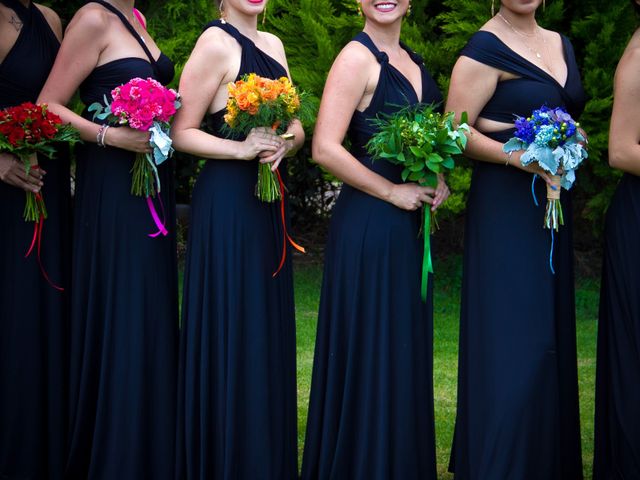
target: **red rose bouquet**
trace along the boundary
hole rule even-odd
[[[0,110],[0,151],[15,154],[23,163],[27,174],[39,166],[30,164],[33,154],[40,154],[52,159],[56,151],[53,143],[60,142],[74,143],[80,140],[79,133],[70,125],[63,125],[60,117],[49,111],[46,104],[38,105],[29,102],[16,106]],[[24,212],[24,217],[26,221],[38,222],[48,217],[42,193],[26,192],[26,204]]]

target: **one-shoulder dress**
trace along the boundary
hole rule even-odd
[[[0,472],[0,479],[60,479],[62,474],[67,423],[66,408],[70,277],[71,219],[69,155],[64,145],[58,145],[56,157],[52,159],[40,157],[38,162],[47,173],[42,191],[48,211],[48,218],[44,223],[40,252],[42,267],[54,284],[66,290],[59,291],[47,282],[38,262],[37,251],[24,258],[34,235],[34,223],[24,221],[25,191],[0,181]],[[12,9],[23,24],[17,40],[0,65],[0,109],[26,102],[35,102],[49,74],[59,48],[59,42],[40,10],[30,1],[28,7],[18,0],[1,0],[2,4]],[[7,24],[1,28],[14,28]]]
[[[605,237],[598,332],[596,391],[595,438],[593,480],[624,480],[640,478],[640,251],[638,247],[640,236],[640,177],[625,172],[619,183],[607,213],[605,228]]]
[[[144,198],[130,194],[131,172],[136,153],[86,142],[78,149],[75,203],[71,349],[70,392],[70,447],[66,479],[115,480],[172,479],[174,469],[178,324],[177,283],[173,173],[171,162],[167,161],[158,167],[162,189],[160,194],[169,236],[149,237],[156,229]],[[173,77],[173,63],[163,54],[156,61],[123,15],[109,3],[97,1],[118,16],[130,32],[140,43],[148,58],[129,57],[118,59],[96,67],[80,86],[80,98],[86,106],[110,97],[111,90],[135,77],[152,77],[166,85]],[[91,120],[94,115],[86,109],[82,115]]]
[[[539,206],[535,205],[532,196],[532,175],[510,166],[478,161],[474,166],[467,206],[465,230],[460,335],[457,416],[450,469],[455,472],[455,479],[573,480],[582,478],[578,394],[572,231],[573,222],[571,192],[561,191],[565,222],[556,236],[553,249],[554,275],[549,264],[551,239],[549,230],[542,229],[547,190],[542,180],[534,188]],[[586,101],[570,40],[563,36],[562,42],[568,73],[565,85],[561,85],[551,76],[513,51],[491,32],[480,31],[473,35],[460,54],[486,65],[516,75],[516,79],[499,82],[493,96],[480,113],[480,117],[513,124],[515,115],[526,116],[541,106],[564,107],[577,121]],[[514,128],[486,135],[503,143],[513,136]]]
[[[421,269],[423,254],[420,211],[406,211],[344,183],[333,211],[326,250],[302,474],[303,480],[423,480],[436,479],[433,390],[433,330],[432,277],[426,303],[421,300]],[[403,45],[413,60],[421,68],[422,91],[418,94],[410,82],[389,61],[387,54],[380,51],[366,33],[361,32],[353,39],[368,48],[380,64],[380,76],[370,104],[364,111],[355,111],[347,132],[352,155],[366,167],[396,184],[402,183],[401,176],[402,167],[383,160],[372,161],[364,145],[377,132],[371,121],[381,114],[390,114],[403,106],[424,103],[441,104],[442,96],[419,56]]]
[[[223,160],[207,160],[196,182],[193,193],[191,222],[187,250],[183,299],[179,378],[177,468],[176,479],[181,480],[292,480],[297,478],[297,443],[295,319],[290,255],[281,271],[274,277],[282,255],[283,230],[280,204],[261,202],[254,193],[258,172],[258,161]],[[238,77],[251,73],[274,79],[287,75],[287,70],[229,23],[214,21],[205,27],[221,29],[236,40],[243,49]],[[206,132],[224,138],[223,126],[226,109],[206,116]],[[282,162],[278,170],[286,173],[286,162]],[[284,215],[288,223],[288,205]]]

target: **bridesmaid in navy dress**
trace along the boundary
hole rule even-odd
[[[636,30],[616,70],[613,108],[609,141],[609,162],[611,166],[624,172],[607,212],[598,334],[594,466],[593,480],[628,480],[640,478],[640,253],[638,249],[640,230],[640,87],[637,74],[640,64],[640,30]],[[632,2],[640,14],[640,3]]]
[[[0,261],[0,478],[15,479],[21,478],[61,479],[63,466],[66,424],[67,356],[67,337],[70,255],[70,199],[68,154],[60,152],[55,159],[38,158],[42,171],[33,170],[27,177],[21,162],[11,155],[0,153],[0,250],[2,257]],[[0,109],[30,101],[35,102],[54,62],[62,34],[62,27],[59,19],[53,11],[30,1],[0,0]],[[35,253],[27,259],[23,258],[33,237],[33,224],[23,221],[25,191],[41,191],[45,197],[49,215],[44,227],[41,254],[42,266],[55,283],[66,288],[61,293],[47,282],[41,271]]]
[[[222,130],[228,93],[226,85],[251,72],[272,79],[288,75],[284,49],[278,37],[257,30],[257,17],[265,8],[266,0],[225,0],[221,13],[223,19],[209,23],[200,37],[184,70],[180,86],[183,103],[172,130],[176,148],[207,160],[194,188],[185,273],[180,356],[176,479],[181,480],[292,480],[297,478],[297,431],[295,347],[295,323],[290,255],[281,271],[273,278],[280,261],[284,241],[280,203],[262,203],[254,194],[258,171],[258,161],[269,163],[286,173],[284,157],[303,143],[304,133],[298,121],[293,122],[288,129],[296,138],[286,141],[265,129],[255,129],[245,138],[226,139]]]
[[[514,115],[526,116],[543,105],[566,108],[576,120],[584,108],[584,94],[571,43],[566,37],[538,27],[534,14],[541,1],[503,0],[499,13],[469,40],[454,68],[446,110],[467,111],[474,130],[467,147],[467,156],[475,161],[466,216],[460,336],[458,402],[456,427],[450,468],[457,479],[570,480],[582,478],[578,398],[572,234],[572,209],[570,193],[562,191],[565,224],[556,236],[553,257],[555,276],[549,268],[550,233],[543,226],[546,175],[536,166],[522,168],[519,151],[508,157],[501,148],[513,134]],[[534,205],[531,187],[533,172],[544,178],[534,186],[540,207]]]
[[[426,303],[422,303],[420,290],[423,247],[420,237],[421,207],[436,209],[449,193],[441,177],[437,190],[401,181],[402,167],[383,161],[372,162],[364,146],[376,131],[371,122],[378,114],[395,112],[400,106],[442,102],[442,96],[420,57],[400,42],[402,20],[409,6],[408,0],[387,4],[364,0],[359,5],[365,18],[365,28],[342,51],[334,62],[325,87],[313,142],[313,158],[345,183],[334,209],[326,251],[302,474],[303,480],[418,480],[436,479],[432,368],[432,294],[430,289]],[[350,141],[350,151],[342,147],[345,135]]]
[[[62,118],[78,128],[85,143],[78,149],[76,181],[71,338],[70,439],[66,478],[73,479],[109,480],[170,479],[173,475],[175,445],[175,401],[178,325],[176,259],[172,166],[167,162],[159,167],[164,208],[169,235],[150,239],[154,226],[144,198],[130,195],[131,171],[136,152],[149,152],[148,134],[125,127],[108,129],[102,149],[96,142],[99,128],[86,108],[81,117],[64,107],[78,87],[84,105],[99,101],[114,88],[136,77],[153,77],[165,84],[173,78],[173,64],[160,51],[144,28],[144,18],[135,11],[133,1],[91,1],[79,10],[70,23],[54,67],[41,95]]]

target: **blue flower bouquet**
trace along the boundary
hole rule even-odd
[[[582,162],[588,155],[586,150],[581,143],[586,140],[578,129],[579,126],[565,110],[561,108],[552,109],[544,106],[534,111],[529,118],[517,117],[515,124],[516,131],[514,136],[503,146],[503,151],[507,153],[520,150],[526,150],[521,157],[522,166],[526,166],[536,161],[540,167],[551,175],[553,185],[547,185],[547,202],[544,221],[544,228],[558,231],[559,226],[564,224],[562,209],[560,201],[560,188],[570,190],[575,180],[575,171]]]

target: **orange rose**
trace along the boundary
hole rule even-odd
[[[277,99],[280,93],[279,89],[275,84],[271,84],[268,88],[265,88],[262,92],[262,94],[265,100],[269,101],[273,101]]]
[[[251,105],[251,103],[249,100],[247,95],[243,92],[236,95],[236,100],[238,108],[244,111],[248,111]]]

